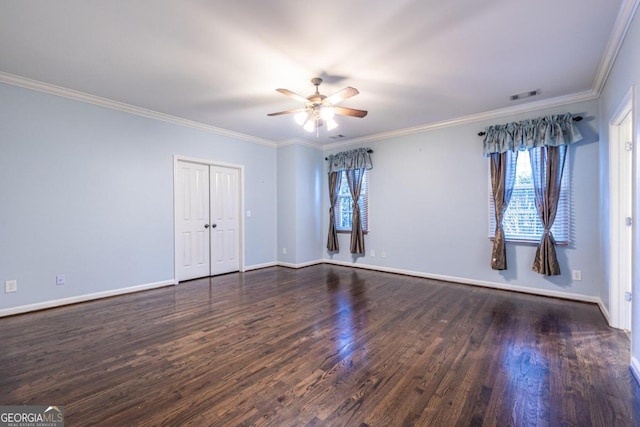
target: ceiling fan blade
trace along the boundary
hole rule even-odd
[[[352,87],[347,87],[327,97],[325,101],[331,104],[335,104],[342,101],[354,96],[360,92],[358,90]]]
[[[336,115],[337,114],[349,116],[362,118],[365,117],[368,113],[368,111],[350,108],[342,107],[334,107],[334,111]]]
[[[276,91],[284,95],[294,99],[300,102],[306,103],[310,101],[307,99],[287,89],[278,88],[280,89],[276,89]]]
[[[307,111],[307,109],[305,108],[296,108],[298,109],[294,109],[286,110],[282,111],[273,113],[269,113],[268,116],[274,116],[288,114],[293,114]]]

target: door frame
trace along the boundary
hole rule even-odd
[[[179,172],[178,169],[178,163],[179,161],[234,169],[238,170],[239,180],[238,178],[239,216],[239,233],[238,240],[239,272],[245,272],[245,240],[244,199],[244,184],[245,180],[244,173],[244,165],[234,164],[221,162],[209,159],[205,159],[179,155],[173,155],[173,162],[173,237],[174,283],[179,284],[178,280],[177,267],[178,263],[177,256],[177,226],[176,222],[177,216],[177,206],[176,202],[177,198]]]
[[[609,322],[611,327],[630,330],[634,322],[633,302],[629,303],[625,300],[625,286],[620,282],[630,269],[631,282],[630,287],[632,294],[640,298],[640,293],[636,293],[635,275],[639,272],[634,271],[633,265],[634,255],[637,251],[636,232],[638,228],[634,224],[636,220],[636,198],[635,187],[637,139],[636,132],[637,109],[636,104],[636,89],[634,84],[626,94],[617,110],[613,115],[609,123],[609,236],[610,240],[609,253]],[[621,136],[621,126],[624,120],[631,113],[632,155],[631,170],[626,173],[621,172],[621,165],[625,151],[623,136]],[[632,195],[631,204],[632,208],[631,253],[624,246],[621,236],[629,229],[622,217],[620,206],[622,199],[630,191]]]

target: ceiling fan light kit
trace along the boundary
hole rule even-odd
[[[303,112],[299,112],[294,115],[294,119],[296,123],[302,126],[307,122],[309,114],[305,111],[301,111]]]
[[[329,120],[334,118],[335,112],[333,106],[322,106],[320,110],[320,117],[324,120]]]
[[[303,108],[282,111],[268,114],[268,116],[273,116],[287,114],[294,114],[294,119],[296,123],[302,126],[304,130],[311,133],[315,131],[317,136],[319,136],[319,127],[324,126],[330,131],[336,128],[338,124],[334,118],[336,114],[361,118],[367,115],[368,111],[344,107],[335,107],[335,104],[358,94],[358,90],[352,87],[345,88],[329,96],[324,95],[319,93],[319,86],[322,82],[322,78],[316,77],[310,81],[315,87],[315,93],[305,98],[287,89],[275,89],[280,93],[305,104]]]

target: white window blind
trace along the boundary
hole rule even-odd
[[[335,209],[335,222],[337,231],[351,231],[352,225],[353,209],[352,200],[345,171],[340,171],[340,178],[341,182]],[[362,182],[359,202],[361,217],[363,231],[368,232],[368,226],[368,170],[365,170]]]
[[[539,242],[544,230],[535,205],[535,196],[529,155],[529,151],[520,151],[517,160],[515,185],[509,205],[504,215],[503,224],[506,241],[524,241]],[[567,153],[561,185],[560,198],[555,220],[551,230],[557,244],[568,244],[570,240],[570,191],[568,175],[569,167],[569,157]],[[489,175],[489,237],[494,238],[496,224],[495,217],[495,209]]]

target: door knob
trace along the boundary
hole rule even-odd
[[[213,228],[216,228],[217,226],[217,224],[211,224],[212,229]]]
[[[209,224],[205,224],[204,227],[205,228],[209,228]]]

